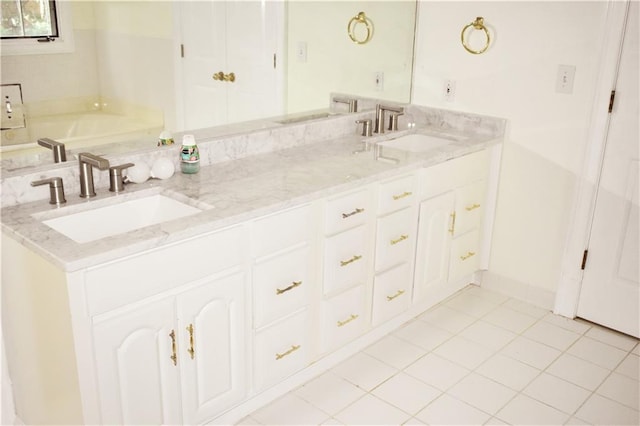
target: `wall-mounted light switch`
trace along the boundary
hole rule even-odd
[[[384,89],[384,72],[380,71],[374,73],[374,77],[375,89],[377,91],[383,91]]]
[[[556,93],[572,94],[573,88],[576,67],[569,65],[559,65],[558,68],[556,83]]]
[[[296,51],[296,55],[298,62],[304,63],[307,62],[307,43],[303,41],[299,41],[297,45]]]

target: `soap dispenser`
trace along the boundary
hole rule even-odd
[[[181,169],[182,173],[189,174],[193,174],[198,172],[200,168],[200,163],[199,165],[200,157],[198,147],[197,147],[194,136],[192,134],[188,134],[183,136],[181,154],[180,152],[181,165]]]

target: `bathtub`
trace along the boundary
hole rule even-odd
[[[98,111],[72,113],[40,116],[28,118],[26,129],[20,129],[2,130],[2,142],[0,150],[2,157],[2,168],[6,170],[49,162],[53,154],[48,150],[36,144],[37,139],[46,137],[64,143],[67,151],[82,149],[105,144],[152,138],[156,138],[163,129],[163,124],[158,120],[127,115]]]

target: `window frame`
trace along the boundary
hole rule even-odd
[[[45,42],[39,42],[38,40],[44,37],[9,38],[0,40],[1,56],[42,54],[67,53],[73,52],[75,48],[74,42],[72,20],[71,1],[54,0],[57,16],[58,36],[55,41]]]

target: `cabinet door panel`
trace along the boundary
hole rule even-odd
[[[285,249],[307,241],[311,238],[311,232],[315,231],[314,224],[315,217],[311,207],[308,205],[302,207],[296,208],[281,212],[262,218],[258,219],[252,223],[252,257],[259,257],[269,255],[279,250]]]
[[[415,239],[415,220],[412,209],[406,207],[406,209],[378,219],[377,224],[376,243],[375,266],[376,271],[381,271],[397,264],[410,261],[413,251]]]
[[[420,300],[427,296],[430,288],[446,283],[448,275],[451,239],[452,214],[454,210],[454,201],[455,197],[452,191],[422,202],[420,206],[418,237],[415,266],[414,300]]]
[[[244,299],[245,289],[243,273],[239,273],[205,284],[178,296],[178,321],[180,333],[179,363],[181,370],[184,423],[189,424],[202,423],[244,397],[246,393],[244,335]]]
[[[182,422],[180,411],[180,388],[178,368],[171,359],[172,349],[170,333],[176,333],[173,322],[174,314],[173,299],[168,299],[142,307],[109,320],[101,322],[94,326],[94,342],[102,424],[177,424]]]

